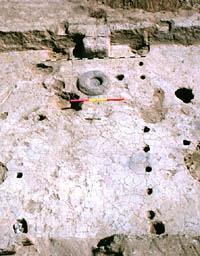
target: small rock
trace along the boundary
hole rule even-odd
[[[8,170],[6,166],[1,162],[0,163],[0,184],[2,184],[5,180],[7,176],[7,172]]]
[[[13,227],[15,233],[28,233],[28,226],[26,221],[23,217],[23,219],[19,219],[18,218],[17,223],[14,224]]]
[[[8,112],[1,112],[0,114],[0,118],[1,120],[5,120],[7,118],[8,114]]]

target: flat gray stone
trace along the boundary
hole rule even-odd
[[[107,77],[103,72],[99,71],[89,71],[87,72],[82,74],[79,78],[77,82],[77,86],[80,91],[87,95],[93,96],[100,95],[105,93],[108,87],[109,81]]]

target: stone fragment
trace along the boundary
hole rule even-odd
[[[200,144],[199,142],[195,150],[193,152],[185,154],[184,161],[186,166],[191,176],[196,180],[200,182]]]
[[[0,184],[2,184],[5,180],[7,176],[7,172],[8,170],[6,166],[1,162],[0,163]]]

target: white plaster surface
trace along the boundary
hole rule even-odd
[[[5,242],[15,236],[12,225],[21,217],[27,220],[30,235],[48,237],[48,236],[64,238],[71,237],[84,238],[109,235],[122,232],[137,235],[149,233],[149,223],[147,219],[147,210],[156,211],[156,218],[164,223],[167,233],[195,235],[199,233],[200,225],[200,184],[189,175],[184,163],[184,153],[195,148],[199,140],[200,125],[199,116],[199,62],[200,46],[164,46],[152,46],[149,54],[143,58],[103,59],[60,61],[54,63],[54,73],[48,74],[38,70],[35,65],[50,58],[47,51],[12,53],[0,53],[0,81],[1,85],[0,98],[3,103],[0,107],[1,112],[8,112],[8,118],[0,121],[0,159],[8,168],[8,177],[0,187],[0,233]],[[110,78],[110,88],[105,96],[118,97],[125,97],[127,100],[121,102],[85,103],[82,111],[62,110],[56,105],[54,92],[46,90],[42,85],[43,81],[52,76],[63,80],[67,91],[72,91],[84,97],[76,88],[76,81],[79,75],[90,70],[101,70]],[[165,117],[161,122],[148,124],[141,118],[140,107],[151,105],[155,88],[161,88],[164,92],[164,106],[167,110]],[[191,103],[186,104],[176,97],[174,91],[181,87],[193,88],[194,98]],[[45,114],[47,119],[38,122],[38,114]],[[124,74],[125,78],[121,82],[116,79],[117,74]],[[192,141],[189,146],[183,146],[183,138]],[[147,143],[151,148],[147,154],[142,150]],[[153,187],[153,194],[148,196],[146,192],[148,187]],[[152,172],[144,173],[147,165],[152,166]],[[147,134],[143,132],[144,125],[151,129]],[[16,178],[17,172],[23,172],[23,178]],[[147,79],[141,80],[140,75],[145,75]],[[144,65],[139,67],[139,61],[143,61]],[[95,118],[91,122],[84,118]],[[6,95],[10,96],[4,101]]]

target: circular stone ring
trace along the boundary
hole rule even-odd
[[[85,94],[88,95],[92,96],[104,94],[106,91],[108,87],[109,81],[107,77],[103,72],[99,71],[89,71],[87,72],[82,74],[79,78],[77,82],[77,86],[80,91]]]

